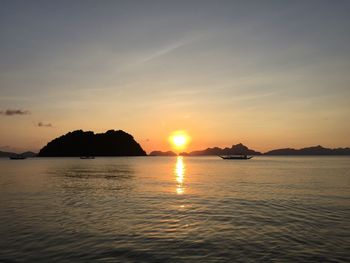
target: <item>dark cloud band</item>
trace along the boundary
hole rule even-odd
[[[19,115],[25,115],[30,114],[30,112],[26,110],[21,110],[17,109],[13,110],[12,109],[8,109],[5,111],[0,111],[0,115],[10,116]]]
[[[52,127],[52,124],[50,123],[46,123],[40,122],[36,125],[39,127]]]

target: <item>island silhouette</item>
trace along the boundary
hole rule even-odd
[[[177,154],[172,151],[164,151],[166,152],[160,151],[153,151],[151,152],[150,152],[149,156],[177,156]]]
[[[277,149],[265,152],[264,153],[250,149],[246,146],[241,143],[238,144],[234,145],[233,144],[231,148],[227,147],[223,148],[217,147],[208,148],[203,150],[198,150],[189,152],[182,152],[178,155],[185,156],[199,156],[222,155],[255,155],[253,156],[262,155],[274,156],[283,155],[287,156],[294,155],[350,155],[350,148],[326,148],[319,145],[298,149],[289,148],[285,148]],[[157,151],[153,151],[151,156],[173,156],[170,151],[166,152]]]
[[[38,155],[40,157],[67,157],[90,156],[145,156],[147,155],[138,142],[136,142],[133,136],[121,130],[109,130],[104,133],[95,133],[91,131],[75,130],[77,131],[70,132],[49,142],[46,146],[41,149]]]
[[[5,158],[17,156],[22,156],[26,158],[30,158],[38,156],[36,155],[38,154],[30,151],[28,151],[21,153],[10,152],[0,151],[0,158],[3,157],[7,157]]]
[[[51,141],[37,153],[29,151],[19,154],[14,152],[0,151],[0,157],[10,157],[19,155],[25,157],[67,157],[90,156],[147,156],[147,155],[138,142],[136,142],[133,136],[121,130],[109,130],[104,133],[95,133],[91,131],[75,130],[77,131],[70,132]],[[288,156],[298,155],[302,156],[311,155],[350,155],[350,148],[326,148],[319,145],[299,149],[289,148],[283,148],[271,150],[263,153],[249,148],[241,143],[223,148],[217,147],[213,147],[202,150],[198,150],[189,152],[182,152],[178,155],[185,156],[198,156],[221,155],[252,155],[277,156],[281,155]],[[177,156],[176,152],[170,151],[152,151],[148,156]]]
[[[264,153],[264,155],[350,155],[350,148],[335,148],[333,149],[329,148],[325,148],[319,145],[315,146],[298,149],[289,148],[285,148],[268,151],[269,152]]]
[[[180,153],[180,155],[185,156],[192,156],[213,155],[260,155],[263,153],[250,149],[241,143],[234,145],[230,148],[227,147],[222,149],[218,147],[208,148],[204,150],[193,151],[189,153],[184,152]]]

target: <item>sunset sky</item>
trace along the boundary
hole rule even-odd
[[[111,129],[121,129],[133,135],[146,151],[171,149],[168,137],[175,131],[185,131],[192,140],[185,151],[201,149],[214,146],[229,146],[240,142],[256,150],[263,151],[284,147],[301,147],[321,144],[327,147],[343,147],[350,145],[350,1],[157,1],[11,1],[0,1],[0,150],[9,151],[38,150],[55,137],[77,129],[101,132]]]

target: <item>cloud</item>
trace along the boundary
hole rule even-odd
[[[6,97],[2,96],[1,98],[0,96],[0,101],[28,101],[31,99],[28,97]]]
[[[191,44],[197,40],[198,40],[199,36],[195,37],[179,40],[181,41],[174,42],[174,43],[164,47],[151,54],[150,54],[139,61],[138,62],[137,64],[141,64],[146,63],[150,61],[158,58],[173,52],[174,51],[184,46],[190,45]]]
[[[10,116],[19,115],[26,115],[31,113],[27,110],[21,110],[17,109],[13,110],[12,109],[8,109],[5,111],[0,111],[0,115]]]
[[[46,123],[40,122],[36,125],[39,127],[53,127],[51,123]]]

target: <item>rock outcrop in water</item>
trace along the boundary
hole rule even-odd
[[[146,152],[142,148],[134,139],[133,136],[121,130],[116,131],[114,130],[110,130],[105,133],[95,134],[91,131],[85,132],[81,130],[76,130],[53,140],[40,150],[38,156],[43,157],[65,157],[88,156],[145,156]]]

